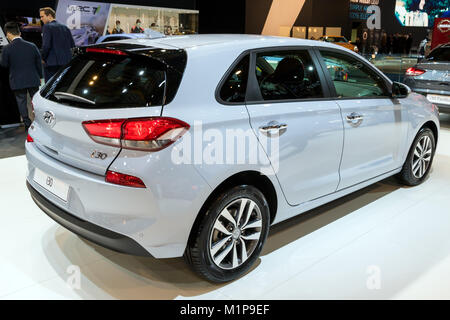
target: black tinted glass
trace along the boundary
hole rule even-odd
[[[112,54],[94,53],[81,54],[51,79],[41,92],[42,97],[61,103],[83,108],[127,108],[153,106],[161,106],[164,101],[164,92],[167,80],[166,97],[166,105],[173,99],[179,86],[186,62],[186,54],[177,51],[171,54],[153,51],[143,51],[146,55],[128,55],[124,56]],[[162,61],[164,57],[177,67],[167,67],[167,79],[166,77],[166,69]],[[154,56],[151,60],[148,56]]]
[[[256,74],[262,96],[264,100],[281,100],[302,99],[319,98],[323,97],[323,93],[319,77],[316,68],[307,51],[282,51],[280,52],[262,52],[257,55],[256,66]]]
[[[223,101],[228,102],[244,102],[246,93],[249,68],[249,56],[247,55],[240,61],[232,71],[222,86],[220,93],[220,97]]]
[[[450,60],[450,47],[442,47],[444,48],[439,48],[435,50],[432,51],[427,58],[427,60],[434,61],[444,61],[449,62]]]

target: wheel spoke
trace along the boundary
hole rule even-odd
[[[214,224],[214,228],[223,233],[227,235],[231,235],[231,232],[227,230],[225,226],[223,225],[221,221],[217,219],[216,223]]]
[[[423,150],[423,148],[421,144],[422,141],[419,141],[418,145],[417,143],[417,148],[419,149],[419,153],[422,154]]]
[[[247,224],[243,229],[243,230],[251,228],[258,228],[262,227],[262,222],[261,220],[257,220]]]
[[[417,161],[413,163],[413,172],[415,175],[420,168],[420,162],[421,162],[419,158]]]
[[[241,263],[242,263],[248,259],[247,252],[247,250],[245,242],[242,238],[240,239],[241,245]]]
[[[246,229],[245,228],[248,222],[255,207],[256,203],[252,201],[250,204],[246,213],[246,217],[245,221],[241,226],[242,229]]]
[[[232,262],[232,267],[235,268],[238,266],[238,261],[237,252],[236,243],[238,242],[234,242],[233,245]]]
[[[234,243],[232,243],[228,245],[217,257],[213,258],[216,264],[219,265],[221,264],[224,259],[230,252],[233,248],[234,247]]]
[[[236,221],[236,222],[239,227],[241,219],[243,214],[248,201],[248,199],[242,199],[241,202],[238,214]]]
[[[424,162],[422,159],[420,162],[420,177],[422,177],[424,173]]]
[[[230,222],[232,223],[235,228],[237,226],[236,221],[231,214],[228,209],[229,208],[226,208],[222,210],[221,215],[225,218]]]
[[[261,232],[255,232],[255,233],[248,235],[242,235],[241,238],[245,240],[259,240]]]
[[[211,254],[214,258],[214,256],[223,246],[231,237],[232,236],[228,236],[226,237],[215,244],[211,247]]]
[[[430,147],[431,141],[432,140],[428,137],[426,137],[425,140],[425,144],[424,151],[427,150],[429,150],[431,146]]]

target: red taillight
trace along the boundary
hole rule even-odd
[[[28,134],[27,137],[26,141],[30,143],[30,142],[34,142],[33,138]]]
[[[154,118],[124,119],[89,121],[83,122],[83,126],[92,139],[98,143],[120,147],[127,149],[146,151],[157,151],[165,148],[180,138],[190,127],[187,123],[177,119],[164,117],[156,117]]]
[[[117,55],[125,56],[129,55],[125,52],[120,50],[101,48],[88,48],[87,47],[86,52],[97,53],[110,54]]]
[[[406,75],[409,76],[419,76],[425,73],[426,71],[424,70],[412,67],[411,67],[406,70]]]
[[[114,184],[125,186],[139,188],[146,188],[145,184],[143,182],[140,178],[112,171],[107,171],[106,178],[106,182],[108,182]]]

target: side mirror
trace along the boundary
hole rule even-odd
[[[401,98],[405,98],[413,91],[406,85],[398,82],[394,82],[392,86],[392,98],[396,98],[397,99]]]

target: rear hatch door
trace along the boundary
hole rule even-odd
[[[81,53],[66,67],[59,71],[33,99],[35,118],[32,128],[29,132],[39,150],[64,163],[95,174],[105,175],[107,169],[121,150],[120,146],[111,146],[97,143],[91,139],[82,125],[83,121],[152,117],[161,115],[163,103],[169,103],[173,96],[167,96],[168,92],[174,95],[179,84],[181,77],[168,77],[158,61],[152,58],[152,54],[159,59],[167,54],[167,50],[141,47],[134,45],[120,45],[120,49],[114,48],[108,47],[94,47],[101,50]],[[170,78],[172,91],[164,87]]]

